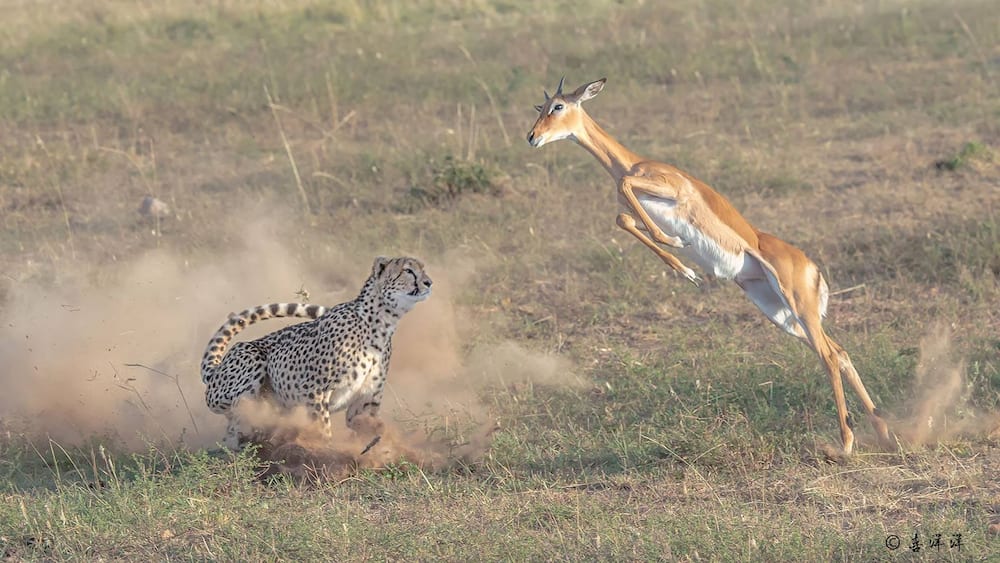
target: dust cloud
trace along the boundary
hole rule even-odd
[[[1000,417],[976,411],[970,403],[970,393],[965,362],[956,356],[953,350],[951,332],[944,324],[937,324],[921,339],[918,358],[912,390],[914,395],[907,403],[908,416],[893,423],[893,429],[901,440],[912,446],[932,445],[963,436],[968,437],[987,434],[1000,428]]]
[[[164,443],[188,449],[216,448],[224,433],[225,419],[205,407],[199,365],[206,342],[231,311],[277,301],[305,301],[330,306],[353,298],[369,272],[374,256],[346,251],[330,238],[312,241],[286,236],[275,225],[244,226],[236,239],[244,241],[213,262],[192,263],[172,251],[154,250],[114,267],[80,268],[49,284],[12,283],[0,308],[0,387],[0,423],[21,428],[31,437],[52,439],[65,446],[107,439],[133,450]],[[476,317],[454,304],[454,291],[472,281],[476,264],[457,255],[421,256],[435,282],[433,295],[404,317],[394,339],[393,363],[382,411],[386,425],[377,444],[362,457],[360,438],[338,429],[338,452],[355,465],[382,463],[392,454],[417,462],[472,456],[483,451],[496,424],[482,398],[488,388],[518,381],[575,384],[577,380],[564,360],[523,349],[511,342],[493,340],[476,326]],[[253,338],[295,321],[273,319],[249,327],[239,338]],[[265,420],[288,420],[291,428],[297,428],[295,413],[263,413]],[[383,255],[411,254],[404,249],[384,249]],[[308,300],[295,293],[302,287],[312,292]],[[334,428],[344,427],[344,417],[337,415]],[[295,248],[304,249],[305,258],[296,258]]]

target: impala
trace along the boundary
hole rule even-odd
[[[629,150],[609,135],[586,113],[581,104],[594,97],[603,89],[606,79],[601,78],[564,95],[562,79],[554,95],[545,94],[545,103],[535,107],[540,114],[526,138],[533,148],[563,139],[571,139],[591,153],[609,173],[617,186],[617,197],[620,208],[616,223],[655,253],[668,266],[696,284],[698,277],[674,253],[693,263],[713,277],[733,280],[747,296],[775,325],[803,342],[818,354],[829,376],[837,409],[844,457],[853,451],[854,439],[843,389],[843,376],[859,396],[882,447],[890,449],[895,446],[887,425],[866,390],[846,351],[824,332],[821,321],[826,312],[829,290],[817,266],[798,248],[751,225],[726,198],[701,181],[671,165],[643,158]]]

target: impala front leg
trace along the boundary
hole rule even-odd
[[[667,235],[654,222],[642,206],[635,194],[635,190],[657,197],[677,200],[677,190],[670,185],[639,176],[623,176],[619,184],[619,194],[624,197],[632,211],[639,219],[645,229],[650,235],[653,241],[677,248],[682,248],[687,246],[681,239]]]
[[[618,215],[616,222],[619,227],[631,234],[655,253],[669,266],[697,286],[698,284],[698,278],[694,271],[687,267],[677,258],[673,255],[665,251],[645,234],[638,229],[635,219],[630,215],[626,213],[622,213]]]

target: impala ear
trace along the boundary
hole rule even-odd
[[[537,112],[541,113],[543,106],[541,105],[535,105],[534,108],[535,108]]]
[[[603,88],[607,78],[602,78],[598,80],[581,86],[569,96],[576,103],[581,103],[595,97]]]

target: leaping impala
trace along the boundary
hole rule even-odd
[[[825,334],[821,324],[828,302],[828,287],[817,266],[799,249],[770,234],[757,230],[721,195],[704,183],[673,166],[644,158],[630,151],[604,131],[582,108],[581,103],[594,97],[602,90],[607,79],[601,79],[581,86],[569,94],[562,93],[563,79],[553,96],[545,95],[545,103],[535,108],[540,114],[526,139],[534,148],[563,139],[572,139],[598,159],[616,183],[620,211],[616,222],[656,254],[670,267],[696,284],[697,275],[670,252],[675,253],[696,264],[705,272],[717,278],[733,280],[774,324],[805,343],[818,354],[829,376],[837,409],[844,456],[852,454],[854,440],[843,390],[842,374],[860,398],[883,448],[894,448],[887,425],[866,390],[846,351]]]

